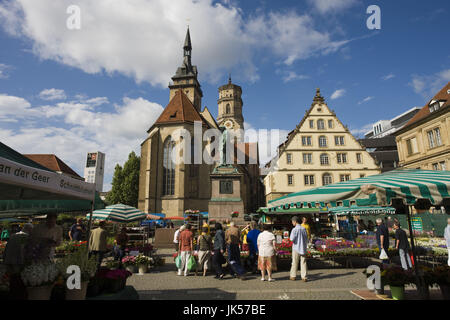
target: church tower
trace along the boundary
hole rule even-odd
[[[177,91],[182,90],[187,96],[195,107],[197,111],[201,112],[201,100],[203,96],[200,84],[197,79],[198,74],[197,67],[192,65],[191,61],[192,57],[192,48],[189,28],[188,28],[183,49],[184,51],[184,56],[182,64],[177,70],[175,75],[172,78],[173,83],[169,85],[170,92],[170,96],[169,101],[174,97]]]
[[[244,121],[242,111],[243,102],[241,97],[242,93],[241,87],[232,83],[230,75],[229,79],[228,84],[224,85],[219,88],[218,111],[218,115],[217,122],[219,127],[223,126],[229,129],[237,130],[244,129]]]

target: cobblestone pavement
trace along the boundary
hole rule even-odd
[[[349,291],[356,289],[365,289],[366,279],[361,269],[323,269],[309,270],[308,275],[309,281],[305,283],[299,280],[295,281],[289,281],[289,271],[282,271],[274,273],[273,277],[277,281],[269,282],[260,280],[260,274],[248,275],[247,280],[234,279],[229,274],[222,280],[216,280],[211,272],[207,277],[197,276],[192,273],[186,277],[176,275],[176,268],[171,254],[173,251],[169,249],[161,249],[157,253],[166,259],[166,265],[152,270],[144,275],[135,274],[127,280],[127,284],[133,285],[138,292],[141,299],[156,300],[221,300],[225,299],[230,300],[347,300],[360,300]]]

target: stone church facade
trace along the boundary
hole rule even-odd
[[[219,152],[212,151],[211,156],[216,162],[208,164],[202,160],[201,164],[182,163],[173,163],[170,156],[173,151],[182,140],[175,138],[175,133],[180,130],[187,130],[192,138],[190,146],[194,146],[194,125],[201,123],[202,136],[209,129],[243,129],[242,101],[241,97],[242,89],[229,80],[227,84],[219,88],[218,113],[217,121],[206,107],[201,111],[203,93],[197,77],[198,73],[197,67],[191,64],[192,48],[190,33],[188,28],[183,49],[184,51],[182,64],[177,70],[170,85],[169,103],[165,108],[160,116],[147,132],[147,138],[141,143],[141,157],[138,208],[147,213],[164,213],[168,216],[183,216],[184,212],[189,209],[208,212],[210,201],[221,203],[221,198],[213,188],[211,177],[213,174],[215,180],[220,179],[214,171],[218,165],[219,159]],[[246,164],[232,164],[241,177],[238,195],[234,194],[234,199],[238,199],[243,203],[241,217],[245,213],[255,212],[264,202],[263,186],[259,178],[259,158],[250,165],[250,150],[256,150],[256,158],[258,153],[256,143],[236,143],[235,148],[235,154],[244,153]],[[202,150],[211,150],[212,141],[202,141]],[[231,215],[228,206],[224,206],[222,212],[223,218]]]

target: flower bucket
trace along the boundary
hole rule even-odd
[[[27,292],[28,300],[50,300],[51,295],[54,284],[51,285],[35,287],[27,287]]]
[[[85,300],[87,291],[88,283],[90,282],[86,281],[85,282],[81,282],[81,288],[79,289],[71,289],[66,288],[66,296],[65,294],[66,300]]]
[[[127,270],[132,273],[136,273],[137,271],[137,267],[133,265],[129,266],[126,266],[126,270]]]
[[[390,286],[391,294],[393,299],[396,300],[404,300],[404,290],[405,292],[404,286]]]
[[[138,266],[139,270],[139,274],[141,275],[147,273],[148,269],[148,265],[144,264],[142,264]]]
[[[450,300],[450,285],[448,284],[439,284],[442,295],[444,300]]]

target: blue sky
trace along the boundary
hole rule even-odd
[[[423,106],[450,78],[450,46],[448,31],[449,2],[444,0],[422,1],[307,0],[261,1],[162,0],[106,1],[102,8],[100,2],[84,0],[3,0],[0,4],[0,141],[23,153],[55,153],[81,175],[86,153],[99,150],[106,153],[105,192],[109,189],[115,163],[123,163],[131,150],[138,152],[148,129],[168,103],[169,92],[167,85],[182,60],[182,46],[188,22],[190,26],[193,48],[193,63],[197,65],[204,96],[203,103],[217,116],[217,88],[226,82],[230,71],[234,82],[243,87],[244,115],[246,124],[256,129],[278,129],[289,132],[300,122],[318,86],[330,107],[355,135],[363,134],[375,121],[392,118],[415,106]],[[81,30],[68,30],[66,8],[73,3],[81,8]],[[381,30],[369,30],[366,25],[368,5],[377,4],[381,10]]]

